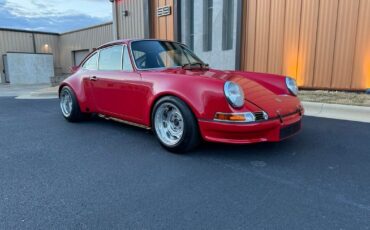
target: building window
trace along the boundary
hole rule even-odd
[[[234,6],[234,0],[223,0],[223,15],[222,34],[222,46],[223,50],[229,50],[233,48],[233,34]]]
[[[203,30],[204,34],[203,39],[203,51],[211,51],[212,49],[212,37],[213,17],[213,0],[203,0],[203,11],[204,9],[203,16]]]

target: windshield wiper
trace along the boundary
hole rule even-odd
[[[192,63],[187,63],[182,65],[182,68],[185,69],[192,69],[192,67],[198,66],[202,69],[204,68],[208,68],[208,65],[200,62],[194,62]]]

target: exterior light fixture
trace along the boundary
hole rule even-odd
[[[49,50],[49,45],[48,44],[44,44],[43,46],[43,50],[44,52],[48,52]]]

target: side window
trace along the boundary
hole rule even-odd
[[[118,45],[117,46],[113,46],[109,48],[107,48],[100,50],[99,61],[99,70],[121,70],[122,68],[122,61],[121,63],[122,57],[122,46]]]
[[[97,52],[94,54],[86,61],[85,62],[82,67],[83,67],[83,69],[93,70],[97,70],[97,62],[98,58],[98,54]]]
[[[125,71],[129,71],[129,72],[133,71],[132,65],[131,62],[129,55],[127,46],[124,46],[123,57],[123,70]]]

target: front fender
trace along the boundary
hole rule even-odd
[[[223,111],[230,111],[230,107],[224,95],[223,90],[224,81],[213,79],[198,78],[193,76],[185,77],[166,75],[156,76],[153,74],[148,74],[142,79],[152,85],[151,94],[148,98],[148,106],[145,112],[146,116],[145,124],[150,124],[152,110],[156,102],[161,98],[165,96],[176,96],[187,104],[197,119],[213,119],[216,112]]]

